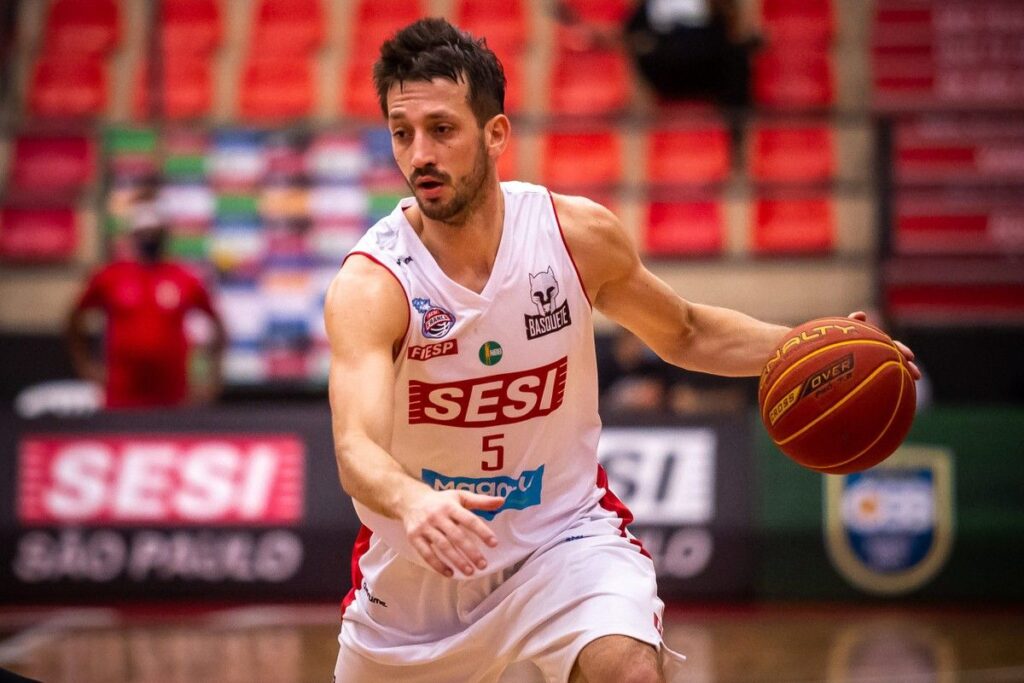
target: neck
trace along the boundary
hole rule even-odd
[[[415,204],[407,212],[408,219],[419,236],[421,241],[441,268],[449,277],[470,289],[479,292],[486,283],[492,270],[501,241],[504,215],[504,197],[497,179],[485,185],[477,202],[468,208],[465,214],[446,222],[433,220],[423,215]]]

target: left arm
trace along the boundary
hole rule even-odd
[[[734,310],[689,302],[681,297],[643,265],[633,244],[616,217],[602,206],[581,198],[553,195],[555,204],[568,246],[580,271],[585,289],[597,309],[638,336],[665,361],[686,369],[726,376],[757,376],[765,362],[790,328],[766,323]]]
[[[192,399],[200,403],[210,403],[219,396],[223,388],[223,357],[227,341],[226,329],[220,316],[213,304],[209,293],[202,284],[197,282],[197,288],[194,307],[204,313],[210,321],[212,337],[208,347],[209,364],[206,384],[195,391]]]

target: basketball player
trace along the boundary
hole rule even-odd
[[[629,682],[661,681],[678,669],[680,658],[661,643],[662,602],[657,598],[653,562],[626,527],[633,517],[610,490],[595,457],[599,433],[592,307],[631,330],[668,361],[687,368],[730,376],[755,376],[788,328],[766,324],[734,311],[688,303],[645,269],[615,215],[587,199],[556,195],[537,185],[498,181],[495,164],[510,141],[510,122],[503,113],[504,75],[493,52],[441,19],[425,19],[408,26],[383,45],[373,76],[391,134],[395,159],[413,194],[367,232],[348,257],[326,294],[325,319],[331,343],[330,395],[339,476],[364,525],[353,553],[353,589],[344,601],[336,681],[412,681],[424,683],[513,680]]]

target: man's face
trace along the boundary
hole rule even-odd
[[[393,85],[388,94],[388,122],[395,159],[423,214],[430,219],[458,224],[478,200],[482,189],[492,172],[484,135],[468,103],[468,85],[464,82],[455,83],[442,77],[429,81],[416,81]]]

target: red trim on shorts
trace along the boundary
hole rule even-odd
[[[386,272],[392,276],[399,285],[405,294],[407,300],[410,298],[405,286],[395,273],[372,254],[361,251],[351,251],[345,258],[342,263],[342,268],[349,258],[354,255],[359,255],[364,257],[382,267]],[[411,312],[407,306],[407,322],[405,331],[402,337],[402,342],[399,347],[404,346],[406,340],[408,336],[411,323]]]
[[[548,191],[549,198],[556,223],[558,227],[561,239],[575,271],[582,291],[591,309],[593,309],[593,305],[585,286],[578,267],[566,240],[554,201],[552,193]]]
[[[596,486],[605,492],[599,502],[602,508],[616,513],[621,521],[620,527],[620,535],[638,547],[641,554],[652,559],[650,554],[643,546],[639,539],[627,535],[627,525],[634,520],[634,516],[626,506],[609,488],[607,473],[599,463],[597,467],[597,475]]]
[[[373,531],[362,524],[353,547],[351,566],[352,586],[341,602],[341,617],[344,618],[345,611],[355,598],[356,592],[361,588],[363,581],[363,575],[359,563],[362,556],[368,551]]]

